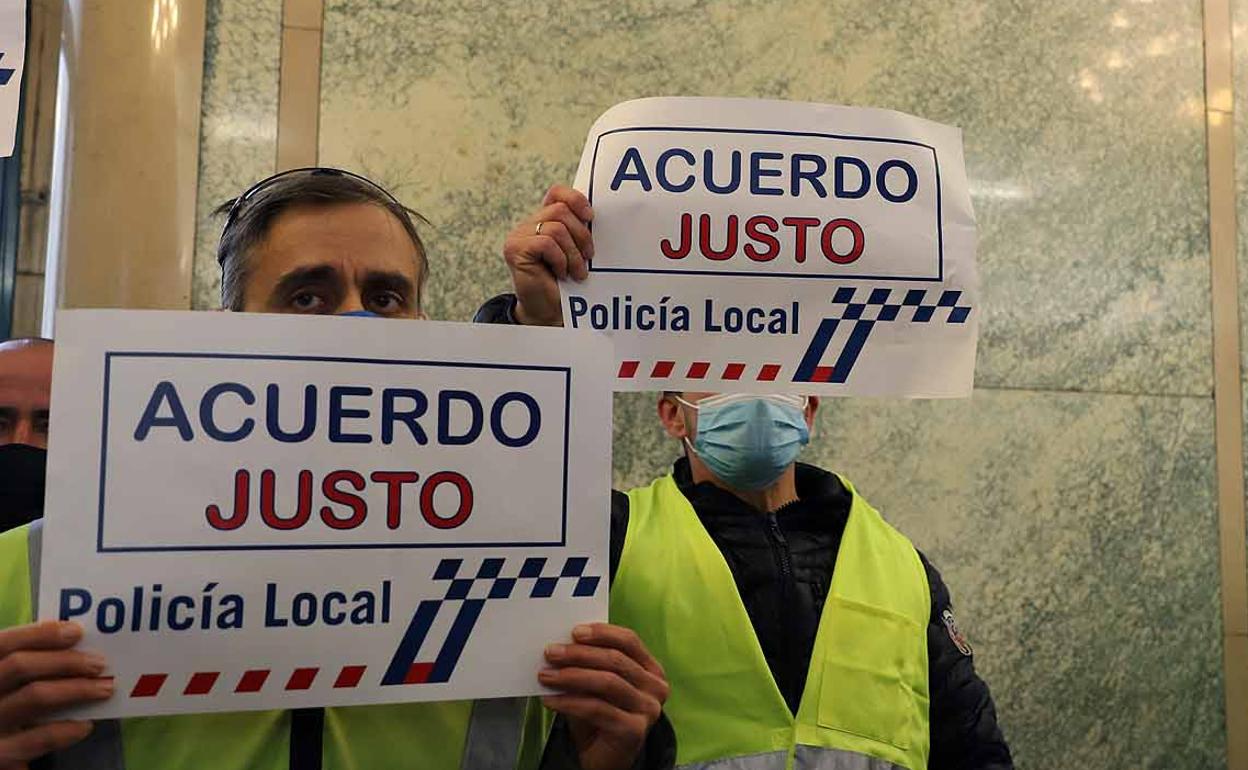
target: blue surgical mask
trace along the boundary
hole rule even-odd
[[[769,487],[794,462],[802,447],[809,442],[809,430],[805,418],[806,398],[797,396],[777,395],[754,396],[743,394],[724,394],[708,397],[693,405],[677,396],[677,401],[698,412],[697,432],[692,442],[685,440],[690,449],[719,479],[732,488],[751,491]]]
[[[380,315],[366,310],[358,310],[356,311],[351,311],[336,314],[339,316],[348,317],[383,318]]]

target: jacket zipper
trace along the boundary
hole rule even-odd
[[[792,599],[792,592],[795,587],[789,544],[778,522],[778,516],[773,512],[767,514],[769,539],[774,552],[778,559],[782,582],[781,621],[787,622]],[[795,659],[794,641],[795,637],[790,634],[786,634],[790,644],[789,656],[790,662]],[[786,690],[794,684],[788,682]],[[785,674],[792,674],[790,670]]]
[[[779,562],[787,599],[787,594],[792,578],[791,556],[789,550],[787,541],[778,523],[778,516],[774,513],[768,513],[767,517],[772,544],[779,558]]]

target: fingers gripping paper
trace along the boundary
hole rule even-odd
[[[916,397],[964,397],[972,390],[979,317],[975,260],[975,227],[958,129],[892,111],[749,99],[657,98],[622,103],[606,112],[591,128],[575,181],[594,206],[595,257],[587,281],[561,284],[566,327],[604,331],[615,340],[615,390],[687,390]]]

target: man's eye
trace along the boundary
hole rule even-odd
[[[377,311],[384,312],[391,312],[396,311],[402,308],[404,304],[402,297],[396,293],[392,292],[382,292],[372,297],[372,303]]]
[[[322,298],[318,295],[312,292],[298,292],[290,298],[291,306],[300,311],[313,311],[319,309],[323,304]]]

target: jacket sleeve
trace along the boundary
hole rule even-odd
[[[939,573],[925,557],[920,554],[929,582],[932,606],[927,633],[928,638],[931,748],[928,770],[1012,770],[1013,764],[1009,749],[998,723],[992,698],[987,685],[975,672],[972,649],[959,632],[953,618],[950,593]]]
[[[662,714],[658,722],[650,729],[644,746],[631,770],[671,770],[675,767],[676,751],[676,737],[666,714]],[[580,770],[579,760],[565,719],[561,716],[556,716],[547,744],[539,770]],[[617,491],[612,491],[611,502],[609,554],[609,575],[612,582],[618,568],[627,531],[629,516],[629,504],[627,495]]]
[[[515,295],[510,292],[493,297],[485,302],[475,313],[473,319],[474,323],[506,324],[515,325],[519,324],[514,315],[514,311],[516,299]]]

